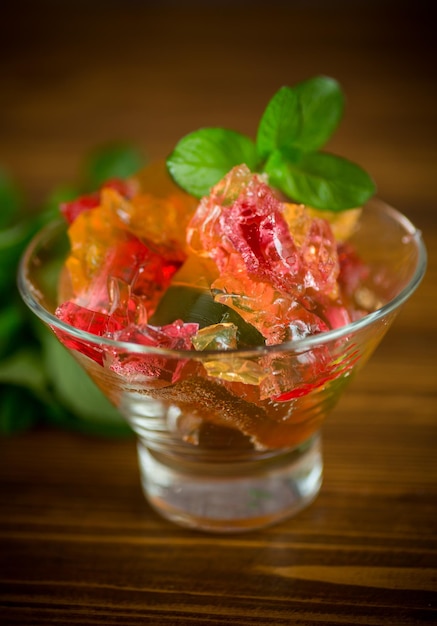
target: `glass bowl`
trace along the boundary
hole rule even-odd
[[[143,488],[148,501],[163,516],[184,526],[215,532],[231,532],[255,529],[277,522],[296,513],[316,497],[322,482],[321,426],[358,370],[364,365],[389,328],[401,306],[414,292],[425,272],[426,253],[421,234],[406,217],[380,200],[374,199],[365,206],[351,241],[371,270],[361,294],[377,303],[375,311],[341,328],[276,346],[258,347],[248,350],[208,351],[176,351],[111,340],[79,330],[59,320],[54,313],[58,304],[57,289],[63,261],[68,251],[66,224],[59,222],[45,227],[31,242],[21,261],[18,278],[19,289],[26,304],[56,335],[128,422],[137,436],[139,465]]]

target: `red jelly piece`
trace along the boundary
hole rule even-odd
[[[199,325],[196,323],[185,323],[181,320],[177,320],[171,324],[159,327],[149,325],[137,326],[131,326],[114,333],[114,340],[136,343],[143,345],[175,350],[192,350],[191,337],[198,331]]]
[[[135,380],[142,379],[156,379],[173,383],[179,380],[182,370],[189,360],[176,355],[173,357],[169,355],[135,353],[134,348],[129,352],[115,352],[107,358],[111,369],[124,377],[128,377]],[[192,323],[184,323],[179,319],[172,324],[161,327],[155,327],[147,325],[140,327],[132,326],[114,334],[116,340],[129,342],[146,346],[162,348],[172,350],[192,350],[191,337],[198,331],[198,324]]]
[[[359,351],[353,343],[344,353],[341,359],[333,360],[328,350],[323,347],[317,348],[312,352],[308,353],[308,371],[302,370],[304,377],[300,383],[293,386],[288,390],[272,398],[276,402],[287,402],[294,399],[302,397],[316,390],[350,372],[359,360],[361,355]]]
[[[356,290],[368,277],[370,272],[369,268],[360,257],[352,245],[348,242],[345,242],[338,245],[338,254],[340,269],[338,280],[343,294],[347,296],[351,297]]]
[[[74,222],[74,221],[83,211],[95,208],[99,205],[100,199],[99,193],[94,193],[92,194],[83,196],[71,201],[62,203],[60,205],[60,210],[66,221],[70,224]]]
[[[102,184],[100,190],[109,188],[116,191],[123,197],[127,199],[131,199],[137,191],[137,185],[134,180],[130,179],[126,180],[115,178],[106,181]]]
[[[86,284],[76,281],[76,294],[80,300],[81,304],[93,309],[116,314],[123,327],[131,323],[140,323],[152,315],[163,292],[168,286],[173,275],[179,267],[181,263],[171,261],[152,251],[143,242],[125,232],[124,238],[105,251],[106,255],[97,267],[85,267],[85,271],[91,273]],[[87,250],[83,247],[80,252],[82,261],[81,268],[88,261]],[[70,262],[70,272],[76,272]]]
[[[107,181],[103,184],[98,192],[96,192],[82,196],[71,201],[60,203],[60,211],[68,223],[70,224],[84,211],[96,208],[100,204],[101,198],[101,191],[108,188],[116,191],[123,197],[127,199],[132,198],[136,190],[136,186],[134,181],[128,180],[126,181],[114,178]]]
[[[254,177],[247,191],[236,200],[233,205],[223,212],[221,222],[224,236],[231,242],[233,247],[241,256],[244,261],[248,273],[268,282],[276,287],[287,291],[296,285],[296,279],[301,273],[297,256],[297,249],[281,212],[281,204],[269,187]]]
[[[238,255],[246,272],[251,278],[268,283],[281,292],[300,298],[307,290],[333,297],[337,295],[338,262],[336,244],[330,225],[326,220],[304,216],[305,226],[302,232],[301,218],[289,225],[285,213],[286,207],[277,197],[272,189],[257,174],[251,174],[247,167],[243,165],[233,169],[212,190],[210,196],[203,198],[189,226],[188,241],[195,251],[214,259],[221,273],[231,273],[228,265],[233,256]]]
[[[55,315],[62,321],[75,328],[100,337],[111,335],[115,331],[120,329],[120,325],[108,315],[88,309],[71,302],[65,302],[57,308]],[[103,364],[103,349],[99,346],[70,334],[66,331],[53,327],[55,333],[59,339],[67,348],[81,352],[101,365]]]

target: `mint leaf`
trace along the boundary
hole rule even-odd
[[[16,347],[17,340],[22,338],[17,336],[21,327],[24,323],[24,315],[21,307],[11,299],[11,302],[5,305],[0,307],[0,371],[1,373],[2,362],[1,360],[12,350]]]
[[[44,370],[41,366],[41,361],[40,356],[37,350],[30,348],[23,348],[16,352],[8,358],[0,361],[0,384],[11,384],[26,388],[34,393],[43,400],[46,387],[46,375]]]
[[[360,206],[366,202],[375,192],[375,186],[368,174],[357,165],[345,159],[331,154],[319,152],[301,153],[294,152],[286,154],[277,150],[269,159],[266,165],[266,171],[269,176],[270,183],[282,190],[286,195],[298,201],[318,209],[340,211]]]
[[[330,78],[321,76],[299,83],[293,87],[282,87],[273,97],[268,104],[260,122],[257,135],[257,149],[260,156],[265,159],[275,150],[288,149],[292,148],[307,152],[317,150],[325,144],[338,125],[343,114],[344,102],[343,95],[337,82]]]
[[[14,385],[6,386],[0,384],[1,403],[0,404],[0,436],[4,436],[23,432],[29,429],[39,421],[39,417],[43,409],[41,404],[36,400],[34,396],[25,389],[19,387]]]
[[[15,220],[16,214],[20,211],[23,198],[20,191],[14,182],[4,170],[0,169],[0,228],[4,228],[11,225]]]
[[[196,197],[201,197],[208,194],[211,188],[219,181],[235,166],[245,163],[250,169],[255,170],[258,163],[258,157],[255,144],[251,139],[242,134],[231,130],[218,128],[204,128],[187,135],[180,140],[167,160],[167,166],[172,177],[184,190]]]
[[[21,221],[16,223],[8,228],[0,229],[0,293],[6,293],[10,288],[15,288],[16,270],[20,257],[32,235],[34,231],[34,226],[31,220],[27,219]]]
[[[0,392],[1,396],[0,411],[0,435],[26,430],[38,422],[43,412],[42,408],[49,400],[47,389],[47,380],[44,370],[41,366],[40,356],[37,349],[29,348],[22,348],[0,362]]]
[[[344,108],[344,99],[342,91],[337,81],[329,77],[319,76],[294,85],[293,90],[298,98],[300,115],[300,124],[299,131],[291,146],[307,152],[316,151],[325,145],[337,127],[342,117]]]
[[[129,427],[118,411],[108,400],[83,369],[52,333],[45,328],[40,331],[43,350],[43,359],[49,379],[58,400],[75,416],[81,420],[98,423],[103,433],[106,426],[111,430],[112,426],[117,426],[120,431],[130,432]]]
[[[74,200],[81,195],[81,191],[78,186],[70,185],[60,185],[53,189],[45,200],[43,209],[46,215],[46,219],[44,221],[59,217],[59,210],[60,204],[66,202]]]
[[[301,121],[299,101],[297,94],[291,87],[282,87],[273,97],[268,104],[262,116],[258,129],[256,142],[258,153],[261,158],[265,159],[275,150],[294,145],[295,140],[300,131]]]

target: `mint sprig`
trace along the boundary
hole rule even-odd
[[[322,210],[340,211],[360,206],[375,193],[375,186],[370,176],[359,166],[344,158],[321,151],[336,129],[342,117],[344,108],[344,97],[338,82],[331,78],[320,76],[299,83],[293,87],[281,87],[269,102],[260,120],[255,142],[248,137],[232,130],[219,128],[203,128],[187,135],[180,140],[167,160],[168,169],[175,182],[189,193],[199,198],[208,194],[211,188],[233,167],[245,163],[253,172],[264,172],[268,174],[270,183],[291,199]]]

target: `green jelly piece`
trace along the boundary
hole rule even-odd
[[[172,323],[176,320],[180,319],[187,323],[197,323],[202,328],[215,324],[232,323],[238,328],[237,339],[239,348],[246,347],[264,345],[265,340],[255,327],[248,323],[236,312],[227,306],[220,303],[215,302],[210,292],[200,289],[184,286],[174,285],[168,289],[161,299],[156,311],[150,319],[150,325],[163,326]]]
[[[237,341],[238,329],[234,324],[228,323],[216,324],[200,329],[192,338],[192,342],[196,350],[200,351],[207,350],[223,350],[236,349],[238,343]]]

